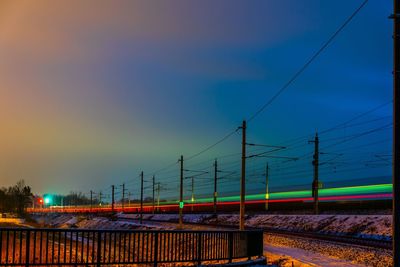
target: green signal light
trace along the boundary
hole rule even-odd
[[[50,204],[51,202],[51,198],[49,197],[45,197],[44,200],[45,205],[46,204]]]
[[[184,202],[179,202],[179,208],[182,209],[183,209],[184,205]]]

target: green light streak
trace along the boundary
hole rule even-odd
[[[380,184],[376,185],[355,186],[347,187],[343,187],[320,189],[319,192],[319,196],[322,197],[336,196],[351,195],[374,194],[383,193],[392,193],[392,184]],[[305,198],[312,197],[312,193],[311,190],[300,190],[302,191],[297,191],[279,192],[269,193],[269,200],[280,199],[301,198]],[[219,202],[231,202],[240,200],[240,196],[229,196],[217,198]],[[246,200],[262,200],[266,197],[265,192],[261,194],[246,195]],[[206,198],[198,199],[193,203],[208,203],[213,202],[213,198]],[[169,201],[168,202],[164,202],[161,204],[177,204],[177,201]],[[183,201],[186,203],[192,203],[190,199]]]

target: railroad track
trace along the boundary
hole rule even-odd
[[[297,237],[310,239],[326,241],[330,242],[339,243],[347,245],[354,245],[373,248],[377,248],[389,250],[392,250],[392,242],[387,240],[382,240],[368,239],[349,236],[341,236],[325,234],[320,233],[300,232],[293,232],[284,230],[272,229],[262,229],[267,233],[271,233],[291,237]]]
[[[350,236],[341,236],[326,234],[310,232],[295,232],[287,230],[271,228],[246,227],[246,229],[262,230],[266,233],[272,233],[278,235],[289,237],[296,237],[324,241],[338,243],[348,245],[355,245],[364,247],[385,249],[388,250],[392,250],[392,241],[386,240],[379,240],[362,238]],[[206,223],[183,222],[187,225],[192,225],[208,227],[219,228],[233,229],[237,229],[237,226],[222,224],[211,223],[204,224]],[[172,224],[176,225],[179,222],[175,221],[151,220],[147,220],[143,219],[143,221],[150,222],[163,223]],[[136,219],[122,218],[118,218],[120,220],[133,221],[131,220],[137,221]]]

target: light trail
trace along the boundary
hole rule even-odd
[[[392,198],[392,184],[378,184],[374,185],[370,185],[343,187],[321,189],[319,200],[323,202],[346,201],[375,200]],[[312,202],[311,190],[300,190],[298,191],[276,192],[268,194],[268,200],[266,194],[255,194],[246,196],[246,205],[257,204],[262,204],[266,202],[273,203],[308,202]],[[55,206],[47,208],[30,208],[27,212],[69,212],[73,213],[78,212],[84,213],[91,212],[112,212],[111,205],[104,205],[101,207],[80,206],[76,207],[60,207]],[[191,199],[185,199],[185,208],[198,207],[209,207],[213,206],[213,198],[201,198],[192,203]],[[239,205],[239,196],[228,196],[218,198],[218,206],[222,207],[226,205]],[[114,212],[136,212],[140,211],[140,203],[135,203],[122,209],[121,205],[115,205]],[[178,208],[178,201],[166,201],[159,206],[154,208],[164,211],[174,210]],[[151,212],[153,208],[151,203],[144,203],[143,212]]]

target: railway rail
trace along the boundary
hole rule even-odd
[[[346,245],[354,245],[371,248],[377,248],[389,250],[392,250],[392,240],[385,240],[371,239],[352,236],[338,235],[320,233],[310,232],[292,231],[280,229],[273,228],[269,228],[253,227],[246,226],[246,229],[253,230],[261,230],[265,233],[272,233],[278,235],[289,237],[295,237],[318,240],[330,242],[339,243]],[[225,224],[207,223],[184,222],[184,224],[216,228],[237,229],[237,226]],[[173,221],[153,220],[145,219],[142,221],[164,223],[168,223],[176,225],[178,221],[171,220]],[[121,220],[132,221],[137,219],[118,218]]]

